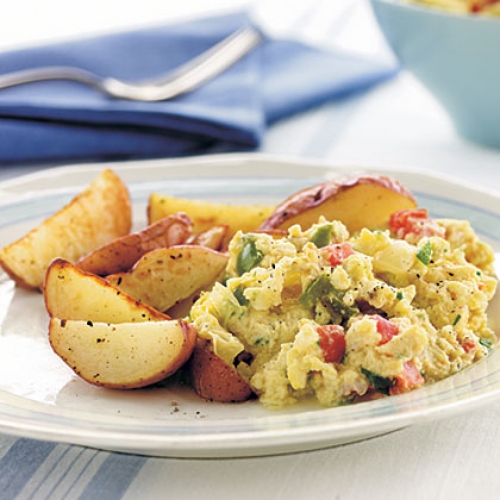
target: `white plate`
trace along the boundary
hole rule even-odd
[[[115,391],[96,388],[78,379],[62,361],[52,353],[47,340],[47,317],[40,294],[17,289],[3,274],[0,278],[0,431],[15,435],[149,455],[179,457],[213,457],[265,455],[322,448],[357,440],[395,430],[411,424],[456,414],[498,397],[500,390],[500,350],[461,373],[434,385],[403,395],[355,405],[330,409],[300,406],[278,412],[267,411],[254,401],[241,404],[216,404],[200,400],[188,389],[168,383],[161,387],[132,391]],[[174,195],[224,201],[265,203],[276,202],[300,188],[331,177],[362,170],[344,167],[338,168],[323,164],[252,155],[235,155],[110,165],[130,187],[134,202],[134,220],[137,228],[146,222],[145,209],[148,196],[153,190]],[[0,246],[21,235],[57,209],[97,175],[104,166],[97,164],[54,169],[0,183]],[[482,237],[494,246],[496,252],[500,251],[500,194],[475,189],[425,172],[376,170],[396,177],[413,190],[421,205],[429,208],[432,216],[468,218]],[[500,312],[497,303],[492,311],[495,330],[500,334]]]

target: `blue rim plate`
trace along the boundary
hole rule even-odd
[[[301,405],[277,412],[267,411],[255,401],[238,404],[220,404],[201,401],[187,388],[168,382],[159,387],[134,391],[114,391],[93,387],[78,379],[51,350],[47,338],[47,317],[40,294],[17,289],[3,273],[0,277],[0,432],[38,439],[70,443],[102,449],[156,456],[181,457],[232,457],[269,455],[317,449],[348,443],[399,429],[406,426],[461,413],[492,401],[500,395],[500,351],[495,351],[486,359],[447,380],[403,395],[336,408],[321,408],[311,405]],[[147,198],[154,191],[180,196],[239,203],[276,203],[300,188],[340,175],[368,172],[390,175],[401,181],[414,192],[421,206],[426,206],[434,217],[468,218],[479,234],[494,247],[500,257],[500,194],[417,170],[390,170],[334,166],[327,163],[250,154],[172,160],[90,165],[51,169],[0,183],[0,245],[5,245],[57,210],[104,168],[113,168],[129,186],[134,204],[134,223],[138,228],[145,223]],[[493,326],[500,335],[500,309],[497,298],[491,309]]]

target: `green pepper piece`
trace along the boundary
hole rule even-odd
[[[349,318],[359,313],[359,309],[355,306],[350,306],[345,304],[343,300],[345,293],[342,292],[332,287],[332,292],[328,297],[329,301],[328,305],[331,305],[334,311],[341,315],[345,318]]]
[[[299,302],[304,306],[311,309],[316,305],[316,303],[324,297],[328,296],[331,291],[333,290],[333,286],[330,281],[328,275],[322,274],[309,284],[306,289],[300,297]]]
[[[387,395],[390,395],[390,388],[394,387],[395,381],[389,378],[382,377],[362,367],[361,370],[362,374],[366,377],[376,392]]]
[[[299,299],[299,303],[312,310],[319,301],[330,311],[331,315],[335,318],[340,315],[343,318],[349,318],[359,312],[359,309],[355,306],[346,305],[343,300],[345,293],[334,288],[331,283],[328,275],[322,274],[310,283]]]
[[[427,241],[423,246],[418,252],[416,256],[423,264],[427,266],[430,262],[431,257],[432,253],[432,247],[430,241]]]
[[[249,304],[249,300],[244,296],[244,287],[240,285],[233,290],[233,294],[237,300],[240,306],[246,306]]]
[[[254,268],[263,259],[264,255],[261,251],[257,249],[254,239],[247,239],[242,248],[237,258],[236,267],[239,276],[240,276]]]
[[[326,224],[317,228],[311,238],[311,241],[316,247],[321,248],[326,246],[330,244],[331,242],[333,231],[333,226],[330,224]]]

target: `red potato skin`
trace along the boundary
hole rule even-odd
[[[296,217],[305,211],[321,206],[321,205],[344,192],[360,185],[371,185],[375,184],[387,189],[395,192],[408,199],[416,205],[417,204],[413,195],[407,188],[398,181],[387,176],[375,175],[360,175],[331,180],[323,183],[305,188],[293,194],[278,205],[268,219],[262,223],[259,229],[265,231],[285,228],[287,222]]]
[[[192,228],[192,222],[186,214],[179,213],[160,220],[135,233],[130,234],[114,240],[78,260],[76,266],[83,270],[101,276],[105,276],[129,270],[145,253],[157,249],[182,244],[190,237]]]
[[[209,349],[205,346],[196,346],[190,360],[187,366],[192,378],[193,387],[197,395],[204,399],[217,402],[240,402],[248,400],[253,396],[253,392],[250,386],[246,383],[233,366],[229,365]]]

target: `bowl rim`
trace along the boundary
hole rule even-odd
[[[411,10],[437,17],[459,19],[468,22],[492,24],[498,23],[500,27],[500,16],[492,16],[469,13],[456,12],[442,7],[429,5],[418,1],[419,0],[371,0],[372,4],[384,4],[393,5],[399,8]]]

